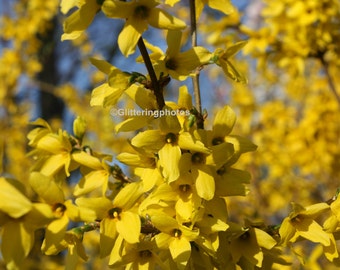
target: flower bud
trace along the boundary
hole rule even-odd
[[[82,140],[84,135],[86,131],[86,120],[83,118],[78,116],[74,121],[73,124],[73,132],[75,136],[77,139]]]

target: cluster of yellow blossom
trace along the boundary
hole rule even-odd
[[[324,92],[330,82],[318,76],[319,69],[305,65],[306,58],[311,57],[321,60],[318,66],[336,68],[338,49],[333,46],[338,32],[334,28],[338,21],[328,19],[338,14],[336,1],[269,1],[263,13],[271,27],[254,31],[240,24],[240,14],[229,0],[192,0],[190,12],[200,18],[205,5],[229,15],[223,19],[207,41],[222,47],[211,51],[203,46],[194,46],[183,51],[181,40],[183,30],[187,27],[185,22],[168,12],[181,3],[177,0],[133,0],[129,1],[107,0],[61,0],[62,13],[73,12],[65,20],[62,40],[81,38],[98,13],[102,12],[109,18],[125,19],[125,23],[117,39],[120,52],[127,58],[139,48],[142,55],[135,60],[145,64],[149,74],[123,71],[103,60],[91,58],[91,63],[106,76],[106,81],[94,89],[88,103],[108,113],[107,108],[115,108],[121,100],[146,113],[127,115],[121,122],[113,123],[115,132],[130,132],[131,137],[123,142],[112,134],[98,134],[99,139],[111,144],[112,151],[120,150],[118,155],[106,154],[95,150],[97,145],[86,136],[96,123],[97,108],[91,108],[95,113],[87,118],[77,117],[73,123],[73,133],[54,129],[43,119],[35,120],[27,136],[31,149],[29,156],[34,160],[26,185],[8,177],[0,177],[0,203],[1,253],[7,269],[24,269],[25,261],[37,240],[38,231],[43,231],[41,250],[45,255],[57,255],[66,249],[65,269],[78,269],[80,260],[86,261],[90,259],[88,234],[96,231],[94,243],[99,247],[96,256],[106,260],[111,269],[291,269],[302,266],[319,268],[318,260],[321,254],[333,265],[340,266],[337,244],[340,228],[340,196],[335,195],[336,184],[330,186],[333,198],[326,201],[320,193],[301,205],[294,202],[290,213],[273,216],[291,201],[309,196],[311,191],[302,184],[290,181],[294,172],[301,177],[318,176],[316,180],[312,179],[309,185],[325,185],[329,179],[338,177],[339,137],[339,105],[330,92]],[[164,100],[163,92],[171,79],[183,81],[196,75],[206,66],[214,64],[230,79],[235,82],[234,103],[239,105],[241,126],[236,126],[236,114],[230,106],[224,105],[209,119],[212,123],[210,128],[204,128],[205,114],[198,111],[186,85],[178,87],[178,102]],[[261,63],[276,64],[279,68],[296,65],[289,70],[282,92],[300,106],[287,107],[284,99],[258,105],[245,84],[249,81],[235,66],[230,58],[242,49],[252,54]],[[89,108],[79,99],[72,86],[65,85],[56,89],[56,93],[69,103],[74,111],[81,112]],[[165,30],[168,48],[165,52],[142,38],[149,26]],[[235,196],[245,197],[251,189],[253,194],[249,200],[253,203],[249,219],[243,217],[244,212],[233,200]],[[249,35],[248,45],[243,41],[221,36],[226,27]],[[316,245],[309,259],[302,254],[301,247],[306,242]],[[44,18],[53,14],[43,10],[44,2],[32,1],[28,6],[41,11]],[[235,128],[246,132],[259,147],[258,154],[243,154],[257,150],[257,146],[246,137],[235,135]],[[271,216],[277,225],[269,225],[264,222],[256,222],[260,215],[267,221]],[[241,168],[246,163],[256,182],[249,188],[251,174]],[[311,31],[316,27],[325,28],[325,32]],[[309,82],[304,76],[304,72],[313,75]],[[322,197],[317,204],[315,197]],[[17,70],[16,77],[23,71]],[[259,177],[269,181],[259,181]]]
[[[33,0],[34,1],[12,2],[3,5],[2,10],[4,14],[1,18],[1,28],[0,37],[3,43],[2,53],[0,59],[0,96],[1,116],[2,120],[0,126],[2,134],[0,138],[0,172],[7,173],[19,178],[26,179],[30,164],[25,155],[27,142],[24,135],[27,131],[27,123],[29,120],[28,110],[30,105],[26,101],[17,106],[16,102],[20,83],[23,78],[32,78],[40,71],[42,67],[37,56],[41,47],[41,42],[38,37],[43,35],[49,28],[49,22],[58,13],[58,0],[47,1]],[[15,11],[15,16],[10,15]],[[22,166],[17,166],[17,161]]]

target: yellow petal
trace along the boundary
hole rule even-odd
[[[325,246],[329,246],[330,244],[330,239],[329,234],[325,232],[321,226],[318,223],[311,219],[306,219],[306,218],[299,222],[294,222],[294,225],[299,235],[311,241],[316,243],[320,243]]]
[[[169,249],[172,257],[175,262],[176,262],[179,269],[185,269],[185,267],[189,259],[191,252],[191,247],[190,243],[187,239],[183,237],[178,237],[180,238],[174,238],[169,244]]]
[[[162,168],[162,173],[165,179],[170,183],[178,179],[179,175],[180,175],[179,166],[179,162],[181,155],[181,150],[179,146],[166,143],[158,152],[160,165]]]
[[[196,47],[192,48],[187,51],[178,54],[171,59],[171,61],[175,63],[173,68],[170,68],[175,71],[180,75],[184,75],[186,76],[190,74],[193,70],[202,65],[206,64],[210,61],[211,55],[211,54],[206,48],[202,47]]]
[[[48,134],[40,139],[37,143],[37,149],[43,150],[54,154],[59,154],[62,152],[67,152],[71,151],[72,147],[69,141],[65,140],[60,136],[56,134]]]
[[[165,136],[161,134],[162,133],[158,130],[146,130],[148,131],[141,132],[136,135],[131,141],[131,144],[136,147],[141,148],[148,150],[158,151],[159,150],[164,146],[165,142]]]
[[[230,14],[234,12],[235,10],[235,9],[230,0],[208,0],[208,6],[212,8],[220,11],[226,14]]]
[[[157,229],[168,234],[171,234],[173,230],[178,228],[178,222],[173,218],[165,214],[155,214],[151,216],[151,221]]]
[[[233,110],[228,106],[224,106],[222,109],[218,110],[218,111],[214,119],[212,133],[213,131],[213,138],[223,138],[231,132],[233,128],[236,121],[236,116]]]
[[[62,36],[62,40],[71,39],[73,39],[79,37],[82,32],[83,31],[90,25],[100,7],[97,3],[96,1],[86,1],[86,2],[80,9],[76,11],[67,18],[64,23],[64,30],[65,34]]]
[[[137,214],[130,212],[125,212],[125,211],[120,214],[120,220],[117,221],[116,225],[117,231],[127,242],[132,244],[135,243],[139,242],[139,238],[141,227],[141,223],[140,218]]]
[[[140,108],[144,109],[148,109],[152,110],[153,109],[158,108],[155,98],[152,92],[151,91],[144,88],[135,84],[132,84],[125,92]]]
[[[39,172],[31,172],[29,180],[31,186],[34,191],[43,199],[48,203],[52,205],[52,204],[65,201],[64,200],[64,195],[63,191],[60,186],[56,184],[55,180],[52,177],[46,176]]]
[[[332,262],[335,260],[333,259],[339,258],[339,254],[337,248],[335,239],[333,234],[329,234],[330,241],[330,245],[329,246],[325,246],[323,247],[324,253],[327,259]]]
[[[105,83],[97,87],[92,91],[90,103],[91,106],[104,106],[104,101],[107,96],[109,96],[115,92],[115,89],[114,89],[107,84],[109,83]]]
[[[167,115],[160,118],[160,128],[162,132],[166,134],[168,133],[172,133],[176,134],[180,131],[181,127],[179,122],[177,116],[173,115]],[[169,107],[166,106],[162,109],[165,110],[171,111],[173,110]]]
[[[184,86],[179,87],[179,91],[178,102],[179,107],[182,108],[192,109],[192,97],[189,93],[186,85],[182,85]]]
[[[111,252],[118,234],[116,228],[116,221],[112,219],[108,218],[105,218],[101,221],[100,226],[100,257],[102,258],[108,256]]]
[[[287,245],[291,238],[295,235],[296,231],[295,227],[292,225],[289,217],[286,217],[283,221],[280,227],[279,231],[280,237],[281,235],[281,240],[283,244],[283,245]]]
[[[200,166],[197,170],[193,170],[193,174],[196,179],[195,184],[197,192],[198,195],[202,198],[206,200],[210,200],[214,197],[215,191],[215,182],[210,169],[206,166]]]
[[[273,248],[277,243],[274,238],[269,235],[269,234],[262,230],[255,228],[254,227],[254,231],[257,241],[258,245],[261,247],[263,247],[269,250]]]
[[[126,132],[138,130],[148,125],[154,118],[153,116],[134,116],[136,117],[131,117],[124,121],[119,123],[120,124],[116,124],[115,129],[116,132]]]
[[[239,42],[238,42],[234,44],[226,49],[223,55],[223,58],[227,59],[228,58],[232,57],[234,55],[244,47],[247,43],[247,41],[241,41]]]
[[[14,218],[18,218],[28,213],[32,208],[32,203],[17,189],[12,185],[11,186],[10,180],[5,179],[4,177],[0,177],[0,211],[4,212],[10,216]]]
[[[106,217],[110,208],[112,208],[112,202],[108,199],[103,197],[97,198],[86,198],[83,197],[76,199],[76,203],[80,208],[80,212],[82,212],[84,208],[88,211],[84,211],[90,215],[91,220],[98,219],[102,219]]]
[[[29,253],[33,246],[34,240],[34,231],[28,231],[23,223],[19,222],[12,221],[14,222],[9,222],[3,226],[2,230],[1,249],[2,255],[8,269],[23,269],[23,263],[25,258]]]
[[[76,6],[77,6],[78,2],[77,0],[62,0],[60,4],[61,10],[62,13],[65,14],[72,8]]]
[[[247,84],[248,82],[247,78],[234,67],[234,66],[229,60],[225,59],[220,59],[219,63],[222,68],[222,69],[226,76],[237,82],[244,83],[242,84]]]
[[[54,255],[59,253],[64,247],[64,246],[59,244],[62,240],[64,238],[67,227],[69,221],[66,215],[63,216],[63,217],[54,221],[49,224],[45,232],[45,238],[41,248],[43,252],[47,255]]]
[[[102,6],[102,10],[104,14],[108,17],[113,18],[124,18],[124,19],[129,17],[134,14],[133,13],[136,6],[136,2],[124,2],[112,0],[105,0]]]
[[[166,0],[165,3],[171,6],[173,6],[178,2],[181,0]]]
[[[251,178],[250,174],[246,171],[239,170],[230,168],[229,168],[224,172],[222,173],[221,177],[217,177],[216,180],[216,195],[219,196],[244,196],[248,193],[248,189],[245,184],[249,184]]]
[[[124,28],[123,29],[120,33],[118,39],[118,45],[123,55],[127,57],[135,52],[135,48],[139,39],[144,31],[147,29],[147,22],[143,20],[137,20],[133,17],[131,17],[125,24]]]
[[[166,55],[170,57],[172,57],[179,53],[180,52],[181,42],[182,32],[178,30],[168,30],[167,35],[167,40],[168,48],[166,52]]]
[[[73,191],[74,196],[81,196],[95,190],[96,189],[104,185],[106,185],[109,177],[109,173],[107,171],[103,170],[99,170],[97,171],[92,171],[84,176],[77,184],[74,188],[74,193]]]
[[[81,165],[82,165],[95,170],[100,170],[103,168],[101,163],[99,159],[96,157],[92,156],[89,154],[83,151],[76,151],[72,153],[72,159]]]
[[[141,179],[143,183],[143,191],[146,192],[151,190],[156,184],[156,183],[160,183],[163,182],[163,178],[158,169],[146,168],[136,168],[136,170],[134,171],[136,175],[140,176]]]
[[[171,15],[165,11],[157,8],[152,8],[149,15],[147,21],[148,19],[149,24],[154,27],[164,29],[170,29],[174,30],[177,29],[182,29],[186,28],[186,23],[183,21]]]
[[[208,156],[206,160],[206,164],[213,165],[215,166],[216,170],[220,169],[223,165],[227,163],[232,157],[234,153],[234,148],[233,144],[229,143],[220,143],[222,144],[215,145],[211,147],[212,151],[212,155]]]
[[[116,196],[113,201],[113,206],[121,208],[127,210],[131,208],[136,202],[143,193],[142,183],[140,182],[134,182],[128,184],[122,189],[119,192]]]
[[[189,150],[194,152],[198,152],[206,154],[210,154],[211,152],[212,151],[207,148],[206,148],[202,142],[194,138],[193,137],[189,132],[183,132],[182,134],[181,132],[178,138],[178,145],[183,149]]]
[[[43,165],[40,170],[41,173],[48,176],[51,176],[55,174],[63,167],[65,167],[65,172],[68,177],[70,174],[68,170],[69,165],[71,160],[70,155],[67,153],[61,153],[63,154],[59,154],[51,156],[47,159]]]
[[[118,69],[112,65],[108,62],[104,60],[93,58],[91,56],[90,61],[91,63],[99,69],[99,70],[108,75],[109,74],[111,70]]]

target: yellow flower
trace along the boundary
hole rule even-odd
[[[34,244],[35,232],[38,229],[43,228],[53,220],[54,216],[51,210],[49,205],[41,203],[32,203],[32,207],[30,211],[26,214],[18,219],[9,218],[2,226],[1,245],[1,251],[3,259],[6,263],[7,269],[23,269],[24,260],[28,255],[32,248]]]
[[[172,259],[176,262],[177,267],[180,269],[185,269],[187,263],[190,257],[191,253],[191,246],[190,242],[196,240],[199,234],[199,231],[195,229],[191,229],[178,223],[175,219],[167,215],[162,214],[158,215],[154,214],[156,215],[151,215],[151,221],[154,226],[161,232],[155,236],[155,240],[157,245],[160,249],[169,249],[171,254]]]
[[[157,183],[163,182],[163,178],[156,166],[156,159],[153,153],[149,153],[135,147],[137,154],[129,153],[122,153],[116,156],[117,160],[133,168],[134,168],[134,175],[139,176],[143,184],[143,188],[144,192],[150,191]]]
[[[123,189],[122,188],[116,196],[113,201],[112,201],[105,197],[95,198],[80,198],[76,200],[76,204],[80,207],[81,214],[87,221],[100,220],[101,246],[102,247],[101,254],[102,256],[106,256],[110,254],[112,250],[118,234],[122,236],[124,240],[131,244],[139,242],[141,223],[139,216],[134,208],[136,201],[139,199],[143,192],[141,182],[128,183]]]
[[[24,196],[18,187],[23,188],[20,182],[7,179],[3,177],[0,177],[0,212],[5,214],[13,218],[19,218],[24,215],[28,213],[32,208],[32,204],[29,199],[25,196]],[[1,225],[4,221],[0,218],[0,223]]]
[[[168,30],[167,35],[167,41],[168,47],[166,53],[164,54],[161,49],[146,42],[146,46],[153,52],[150,55],[151,60],[154,62],[154,67],[156,72],[159,77],[161,73],[162,74],[169,75],[173,78],[181,81],[186,79],[196,68],[200,67],[209,63],[212,56],[211,52],[205,48],[200,46],[196,46],[184,52],[180,52],[182,32],[177,30]]]
[[[35,125],[44,126],[38,127],[30,132],[28,135],[29,145],[35,148],[30,154],[36,156],[39,160],[35,169],[40,171],[43,175],[51,176],[58,173],[63,167],[67,176],[70,176],[69,169],[71,161],[71,157],[72,145],[69,139],[69,135],[64,131],[59,130],[58,134],[52,133],[50,128],[46,122],[40,119],[39,119],[31,124]]]
[[[159,163],[163,176],[169,183],[174,181],[180,176],[180,171],[178,166],[181,155],[181,149],[184,149],[194,151],[200,151],[204,153],[211,153],[200,141],[195,141],[191,134],[187,132],[181,132],[181,126],[176,116],[165,116],[160,118],[160,130],[148,130],[140,133],[133,138],[131,142],[133,146],[146,150],[156,152],[159,158]],[[166,109],[170,112],[170,107]]]
[[[118,38],[118,44],[121,51],[126,57],[135,51],[135,47],[142,34],[147,28],[149,23],[153,27],[165,29],[183,29],[187,26],[184,22],[174,17],[165,11],[156,7],[159,3],[154,0],[145,0],[125,2],[110,0],[105,0],[102,6],[102,10],[107,17],[127,19],[123,29]]]
[[[297,237],[301,237],[309,240],[316,243],[320,243],[325,246],[330,246],[331,242],[329,234],[324,231],[323,229],[314,219],[322,213],[329,210],[329,205],[325,203],[320,203],[309,206],[305,208],[298,204],[292,203],[293,209],[289,216],[284,219],[281,225],[279,232],[283,244],[286,245],[290,242],[296,241]]]
[[[241,48],[245,46],[246,42],[245,41],[241,41],[231,46],[226,49],[216,49],[212,58],[215,63],[221,67],[226,76],[237,82],[246,83],[247,83],[247,78],[238,71],[231,62],[230,58],[238,52]]]
[[[107,192],[108,181],[110,174],[111,169],[107,162],[111,161],[112,157],[110,156],[103,157],[101,162],[97,157],[90,155],[83,151],[77,151],[72,154],[72,159],[82,166],[81,169],[83,176],[79,181],[74,188],[73,196],[81,196],[90,192],[100,187],[102,188],[102,194],[104,197],[106,190]]]
[[[197,0],[199,1],[195,1],[196,7],[196,16],[199,17],[204,7],[204,5],[208,5],[210,8],[218,10],[226,14],[228,14],[233,13],[235,9],[230,0]]]
[[[147,240],[134,244],[125,243],[124,248],[117,255],[116,261],[109,266],[117,268],[123,266],[127,269],[159,269],[159,267],[164,270],[168,269],[165,264],[157,254],[158,249],[154,241],[150,241]]]
[[[42,203],[31,203],[28,198],[24,194],[24,186],[16,180],[0,177],[0,224],[2,229],[1,236],[1,250],[2,256],[7,265],[7,269],[22,269],[25,257],[28,255],[34,244],[34,231],[45,226],[55,218],[49,205]]]
[[[158,109],[157,103],[155,97],[153,93],[142,86],[136,84],[132,84],[129,88],[125,90],[125,94],[129,97],[143,110],[140,115],[130,116],[125,120],[115,125],[115,132],[124,132],[137,130],[142,128],[146,126],[155,120],[155,116],[153,112]]]
[[[106,107],[111,106],[116,104],[124,92],[124,91],[128,89],[131,84],[129,80],[131,76],[131,74],[122,71],[117,68],[106,61],[92,58],[90,60],[92,64],[98,68],[99,70],[108,75],[108,82],[101,85],[97,87],[92,91],[91,100],[90,102],[91,106],[101,106]]]
[[[63,40],[75,39],[79,37],[86,29],[90,25],[94,18],[96,14],[100,9],[100,5],[98,5],[98,1],[94,0],[87,0],[78,2],[85,2],[81,6],[64,21],[64,33],[61,38]],[[75,2],[73,1],[63,0],[61,3],[61,8],[63,13],[65,13],[71,8],[71,4]]]
[[[49,205],[55,218],[51,223],[47,226],[45,234],[45,238],[42,245],[42,250],[46,255],[56,254],[61,251],[58,247],[60,242],[65,236],[66,231],[70,220],[75,221],[75,222],[80,220],[79,211],[76,206],[72,204],[71,200],[65,201],[63,192],[60,185],[58,185],[55,179],[50,176],[46,176],[41,173],[37,172],[32,172],[29,181],[32,188],[39,196],[43,201]]]
[[[231,236],[230,243],[230,251],[232,255],[233,259],[235,263],[245,260],[249,263],[254,266],[261,267],[263,262],[265,250],[270,250],[278,243],[269,234],[262,230],[250,225],[245,228],[240,228],[238,236]],[[232,227],[232,230],[235,230],[235,227],[239,227],[235,223]]]

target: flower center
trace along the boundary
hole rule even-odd
[[[181,230],[177,229],[174,229],[173,232],[173,236],[176,238],[180,238],[182,234]]]
[[[165,137],[166,144],[167,143],[176,143],[177,141],[177,136],[173,133],[168,133]]]
[[[195,164],[204,164],[205,162],[205,158],[203,154],[201,153],[194,153],[191,158],[192,163]]]
[[[189,186],[191,185],[185,184],[179,186],[179,190],[183,193],[191,192],[190,191],[191,187]]]
[[[64,213],[66,210],[67,209],[65,205],[61,203],[57,203],[53,205],[52,208],[53,211],[55,216],[58,218],[61,218],[64,214]]]
[[[113,208],[109,210],[108,213],[109,218],[114,219],[118,219],[119,221],[120,217],[120,213],[123,211],[119,208]]]
[[[224,139],[220,137],[217,137],[212,140],[212,145],[218,145],[224,142]]]
[[[147,259],[151,257],[152,257],[152,252],[149,250],[142,250],[140,251],[139,252],[139,257],[143,259]]]
[[[171,59],[166,60],[165,64],[166,68],[172,70],[176,70],[178,66],[175,60],[170,58]]]
[[[148,18],[149,16],[149,8],[147,6],[141,5],[142,6],[137,6],[134,11],[134,17],[141,19],[143,19],[143,20]]]

